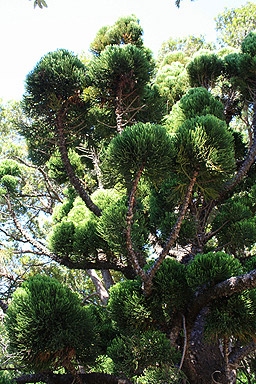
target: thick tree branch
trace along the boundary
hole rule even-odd
[[[5,303],[0,299],[0,307],[5,314],[7,310],[8,309],[8,305]]]
[[[76,382],[73,376],[69,374],[37,373],[38,374],[23,375],[15,378],[12,380],[18,384],[20,384],[43,382],[47,384],[71,384]],[[120,379],[112,375],[101,373],[90,373],[84,374],[77,375],[83,384],[132,384],[128,379]]]
[[[202,309],[208,305],[211,301],[219,298],[232,296],[233,294],[238,293],[256,288],[256,268],[250,272],[236,277],[232,277],[210,288],[205,290],[201,290],[196,293],[194,299],[192,301],[188,310],[188,314],[187,318],[191,326],[196,318]]]
[[[243,359],[251,353],[252,353],[256,351],[256,346],[255,341],[252,341],[252,342],[244,346],[239,346],[239,347],[234,349],[230,354],[229,359],[230,364],[233,365],[238,366]]]

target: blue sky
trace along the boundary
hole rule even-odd
[[[49,8],[41,9],[32,7],[34,0],[0,0],[0,24],[1,46],[0,75],[0,96],[4,101],[11,100],[19,100],[24,92],[24,81],[26,77],[43,55],[59,48],[65,48],[77,54],[88,53],[88,49],[98,30],[104,25],[112,25],[119,17],[134,14],[138,17],[144,32],[144,44],[151,49],[156,57],[162,43],[170,38],[182,37],[192,34],[196,36],[202,34],[206,36],[207,40],[212,41],[216,39],[215,23],[214,18],[226,8],[237,8],[245,4],[247,0],[193,0],[182,0],[180,9],[175,8],[175,0],[46,0]]]

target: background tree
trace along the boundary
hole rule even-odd
[[[171,38],[162,44],[162,46],[160,50],[158,59],[161,61],[169,52],[173,52],[180,51],[187,56],[192,56],[197,52],[202,49],[209,50],[213,50],[217,47],[212,43],[206,42],[205,38],[202,34],[198,37],[191,35],[188,36],[183,38],[177,38],[175,39]]]
[[[105,26],[100,29],[91,45],[91,52],[97,56],[109,45],[115,45],[132,44],[138,47],[143,47],[143,42],[142,37],[143,31],[140,25],[138,20],[135,15],[131,15],[131,16],[119,18],[116,23],[112,26]]]
[[[215,20],[216,22],[216,29],[218,33],[218,42],[223,46],[230,46],[236,48],[240,48],[240,46],[245,37],[253,30],[256,28],[256,6],[253,2],[248,2],[239,8],[226,9],[223,13],[218,15]]]

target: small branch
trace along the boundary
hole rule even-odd
[[[11,203],[9,198],[9,194],[7,193],[5,197],[6,203],[7,201],[7,206],[14,223],[16,228],[27,241],[37,249],[44,254],[48,256],[50,256],[50,252],[39,242],[36,240],[28,233],[23,229],[17,218],[13,209],[12,208]]]
[[[187,335],[186,326],[185,317],[186,316],[182,315],[183,321],[183,325],[184,339],[184,343],[182,357],[177,373],[177,375],[178,375],[182,368],[185,357],[187,346]]]
[[[217,230],[207,233],[204,238],[207,242],[208,241],[220,231],[223,227],[229,223],[230,223],[230,220],[228,220],[224,222]]]
[[[255,352],[256,350],[256,346],[255,341],[253,341],[242,348],[240,345],[236,348],[234,348],[232,352],[230,354],[229,361],[231,365],[239,366],[238,365],[243,359],[251,353]]]

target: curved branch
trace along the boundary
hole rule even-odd
[[[182,315],[183,320],[183,324],[184,340],[183,351],[181,361],[178,369],[177,374],[181,371],[184,361],[187,348],[187,339],[186,322],[185,317],[186,316]]]
[[[181,208],[179,214],[178,218],[166,243],[163,250],[158,258],[155,262],[154,264],[149,270],[147,274],[148,276],[148,280],[147,278],[148,285],[145,289],[145,294],[149,294],[151,289],[152,281],[157,271],[163,262],[169,251],[178,237],[182,223],[185,217],[186,212],[192,195],[194,185],[195,185],[198,173],[196,170],[192,178],[188,187],[186,196],[185,197]]]
[[[256,288],[256,268],[250,272],[242,275],[230,278],[208,289],[196,292],[194,299],[191,303],[189,310],[188,311],[190,315],[186,317],[189,319],[189,323],[192,324],[195,320],[197,316],[203,308],[207,306],[211,301],[219,298],[231,296],[236,293],[240,293],[246,290],[250,290]]]
[[[64,133],[64,129],[62,117],[63,117],[60,112],[57,117],[56,121],[58,140],[58,144],[63,164],[66,171],[69,179],[71,183],[87,206],[96,216],[101,217],[101,211],[97,205],[95,205],[85,190],[80,180],[75,174],[74,170],[70,162],[68,155]]]

